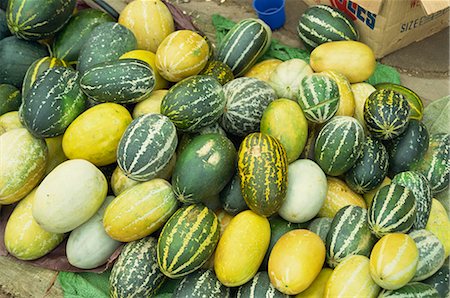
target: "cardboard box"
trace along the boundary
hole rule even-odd
[[[336,7],[348,15],[355,23],[360,35],[360,40],[370,46],[378,59],[412,43],[423,39],[432,35],[449,26],[449,22],[450,0],[343,0],[302,0],[309,5],[324,4],[330,5]]]

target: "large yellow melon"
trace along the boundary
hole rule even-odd
[[[156,52],[158,47],[164,39],[175,30],[173,18],[170,12],[164,3],[159,0],[135,0],[128,4],[122,11],[119,18],[118,23],[130,29],[134,34],[137,40],[138,49],[141,49]]]
[[[320,272],[319,274],[310,286],[304,291],[303,291],[295,296],[295,298],[323,298],[324,296],[325,289],[327,282],[331,275],[333,271],[333,269],[327,268],[323,268]]]
[[[432,199],[432,203],[431,208],[429,219],[425,229],[433,233],[440,240],[444,247],[446,259],[450,254],[450,221],[447,213],[443,205],[437,199]]]

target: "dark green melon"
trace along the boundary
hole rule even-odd
[[[426,178],[422,174],[415,172],[410,171],[406,171],[398,174],[393,177],[392,182],[405,187],[409,188],[413,193],[416,200],[416,217],[413,225],[413,229],[424,229],[428,221],[431,209],[432,201],[431,188]]]
[[[345,257],[353,255],[361,255],[369,257],[372,248],[376,241],[376,239],[372,233],[367,222],[367,211],[359,206],[349,205],[340,209],[336,214],[332,221],[326,240],[326,256],[327,264],[332,268],[336,267]]]
[[[263,216],[270,216],[277,212],[283,203],[287,192],[287,164],[288,166],[286,151],[278,140],[266,134],[260,133],[251,133],[241,143],[238,154],[238,172],[241,182],[241,189],[243,197],[249,208],[256,213]]]
[[[338,176],[344,173],[352,167],[356,162],[360,154],[364,140],[364,134],[362,126],[355,118],[347,116],[336,116],[323,126],[315,142],[314,153],[315,160],[326,174],[332,176]]]
[[[182,279],[178,286],[173,293],[171,297],[176,298],[213,298],[220,297],[227,298],[231,297],[230,294],[230,288],[224,286],[220,282],[215,275],[213,270],[205,270],[201,269],[186,276]]]
[[[226,134],[222,127],[216,122],[214,122],[214,123],[210,125],[200,129],[198,132],[194,133],[183,133],[178,144],[177,150],[177,154],[181,154],[181,153],[192,140],[197,136],[210,133],[215,133],[220,134],[224,136],[226,136]]]
[[[218,120],[224,111],[226,100],[222,87],[216,79],[210,76],[202,75],[196,75],[185,79],[179,82],[170,88],[168,93],[164,97],[161,104],[161,114],[166,115],[175,125],[181,132],[196,132],[203,128],[212,124]]]
[[[236,215],[240,212],[249,209],[242,195],[239,175],[236,173],[233,178],[229,182],[220,193],[220,199],[222,204],[222,208],[228,213],[232,215]]]
[[[44,39],[51,36],[62,28],[67,23],[73,12],[76,6],[76,0],[9,0],[6,13],[8,26],[11,32],[21,39],[30,40],[37,40]]]
[[[388,167],[388,153],[382,142],[369,136],[366,136],[361,153],[355,164],[345,173],[345,180],[348,186],[354,191],[361,194],[367,193],[380,185],[387,173]]]
[[[22,99],[20,91],[15,86],[7,84],[0,84],[0,116],[8,112],[13,111],[18,111],[20,106],[22,102]]]
[[[232,142],[226,137],[219,134],[206,134],[195,137],[178,156],[172,176],[172,185],[177,199],[183,203],[198,203],[206,199],[219,193],[231,179],[235,171],[236,159],[236,150]]]
[[[100,24],[107,22],[112,22],[115,20],[109,15],[102,11],[94,9],[85,9],[78,12],[70,18],[70,20],[62,30],[58,32],[54,39],[52,49],[54,57],[65,60],[69,62],[74,62],[78,60],[78,57],[82,47],[84,45],[93,29]]]
[[[435,274],[428,278],[422,281],[422,282],[427,284],[431,286],[437,290],[441,297],[448,297],[450,290],[449,284],[450,282],[450,266],[449,259],[448,256],[444,263],[441,267]]]
[[[199,74],[202,75],[209,75],[214,77],[221,85],[225,85],[228,82],[234,79],[234,76],[232,71],[228,65],[220,61],[216,60],[211,60],[213,61],[208,61],[208,62],[204,68]]]
[[[358,40],[358,33],[353,22],[342,12],[336,8],[326,5],[315,5],[310,7],[301,15],[297,28],[298,35],[307,49],[311,51],[319,45],[326,42],[346,40]]]
[[[103,62],[96,65],[86,71],[80,80],[80,86],[84,93],[90,98],[98,102],[113,102],[121,104],[134,103],[141,101],[148,97],[155,85],[155,75],[152,67],[143,61],[135,59],[119,59],[121,60]]]
[[[409,297],[417,298],[421,297],[426,298],[441,298],[439,294],[436,289],[429,285],[424,283],[418,282],[411,282],[396,290],[383,290],[378,296],[378,298],[411,298]]]
[[[106,22],[96,26],[91,32],[85,41],[80,51],[78,61],[78,70],[83,74],[89,69],[99,63],[118,60],[120,56],[128,52],[136,49],[137,43],[135,36],[129,29],[115,22]]]
[[[310,222],[307,229],[316,234],[321,238],[324,243],[326,243],[326,239],[329,231],[331,227],[331,224],[333,219],[332,218],[324,217],[319,217],[314,219]]]
[[[429,146],[423,158],[411,166],[411,170],[419,172],[426,177],[430,184],[432,193],[433,196],[447,189],[449,185],[450,167],[450,134],[440,133],[438,134],[430,134]]]
[[[0,40],[11,35],[11,33],[8,28],[6,18],[6,14],[4,10],[0,9]]]
[[[166,278],[159,269],[157,259],[157,239],[153,237],[147,237],[139,240],[127,243],[122,249],[121,253],[118,258],[112,269],[111,274],[109,279],[110,283],[110,297],[116,298],[135,297],[150,297],[158,290]]]
[[[158,263],[161,270],[165,275],[171,278],[177,278],[185,276],[197,270],[207,261],[214,251],[219,239],[219,223],[216,215],[212,211],[202,204],[194,204],[179,208],[166,223],[163,228],[158,241],[158,247],[157,251],[158,257]]]
[[[257,273],[252,279],[245,284],[239,287],[235,298],[258,298],[262,297],[269,298],[286,298],[291,297],[280,292],[271,284],[267,271],[262,271]]]
[[[405,97],[401,94],[393,90],[387,89],[380,89],[370,94],[370,95],[366,100],[364,106],[363,114],[367,129],[374,137],[383,140],[389,140],[398,137],[406,130],[409,119],[410,111],[410,107]]]
[[[416,200],[411,190],[393,182],[392,184],[384,186],[378,191],[373,199],[372,203],[368,210],[368,223],[373,234],[380,238],[385,235],[391,233],[404,233],[408,232],[414,223],[416,216]]]
[[[412,164],[416,163],[424,157],[429,145],[429,134],[424,124],[417,120],[411,119],[405,131],[399,136],[387,142],[386,145],[389,155],[389,167],[388,174],[390,178],[401,172],[408,171]]]
[[[14,36],[10,36],[0,40],[0,84],[10,84],[15,86],[20,89],[22,85],[25,75],[30,65],[35,61],[48,55],[46,47],[36,42],[23,40],[19,39]]]
[[[86,109],[86,98],[79,86],[79,73],[69,68],[61,67],[47,69],[41,76],[39,76],[29,91],[26,97],[23,98],[23,104],[21,108],[21,114],[25,127],[36,137],[43,138],[54,137],[63,134],[72,121]]]

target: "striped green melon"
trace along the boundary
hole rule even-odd
[[[408,171],[413,164],[423,159],[429,145],[429,134],[424,124],[417,120],[411,119],[405,131],[399,136],[387,142],[386,147],[389,154],[389,168],[388,173],[391,178],[395,175],[401,172]]]
[[[24,128],[16,128],[3,133],[0,137],[0,162],[1,166],[0,177],[0,204],[11,204],[21,199],[31,191],[39,182],[45,174],[46,166],[48,159],[48,151],[47,146],[44,140],[35,138]]]
[[[365,102],[363,114],[367,129],[374,137],[386,141],[397,137],[403,133],[406,130],[409,119],[410,111],[410,107],[405,97],[401,94],[395,91],[387,89],[382,89],[371,93]]]
[[[128,242],[140,239],[150,235],[164,225],[164,224],[179,206],[171,185],[166,181],[162,179],[152,179],[152,180],[136,185],[118,195],[111,204],[107,207],[103,217],[103,223],[106,233],[113,239],[123,242]]]
[[[316,234],[321,238],[324,243],[326,243],[326,239],[328,234],[331,227],[331,222],[332,224],[333,219],[328,217],[317,217],[310,222],[307,229]]]
[[[6,224],[4,232],[4,243],[8,252],[15,257],[22,260],[35,260],[45,255],[51,251],[64,240],[64,234],[51,233],[39,226],[32,216],[32,208],[35,197],[36,189],[35,189],[30,193],[15,207]]]
[[[99,102],[113,102],[121,104],[134,103],[141,101],[148,97],[155,85],[155,75],[153,69],[145,61],[134,59],[121,59],[114,61],[109,61],[97,64],[93,67],[88,69],[83,75],[80,80],[80,86],[83,91],[89,98]]]
[[[178,142],[175,125],[165,116],[158,114],[145,114],[133,120],[124,133],[119,143],[117,151],[117,164],[127,177],[137,181],[147,181],[157,176],[169,162],[175,151]]]
[[[159,267],[164,274],[171,278],[177,278],[185,276],[201,267],[213,253],[219,239],[219,231],[220,229],[217,217],[212,210],[201,204],[192,204],[194,205],[185,206],[177,210],[167,222],[164,226],[159,238],[157,250]]]
[[[450,134],[440,133],[439,134],[430,134],[429,146],[423,158],[411,166],[411,170],[416,171],[422,174],[426,177],[430,184],[433,196],[449,187],[450,167]]]
[[[69,68],[59,67],[47,69],[41,76],[39,76],[24,99],[23,102],[21,115],[25,126],[34,135],[41,138],[45,138],[57,136],[63,134],[66,129],[74,119],[84,111],[86,106],[86,98],[79,86],[79,73]]]
[[[177,199],[183,203],[198,203],[220,192],[232,178],[235,171],[236,157],[236,150],[232,142],[226,137],[219,134],[206,134],[195,137],[186,147],[178,157],[172,177],[172,183]]]
[[[224,130],[219,124],[218,122],[214,122],[214,123],[210,125],[203,128],[199,129],[199,131],[195,133],[183,133],[178,144],[177,151],[177,153],[181,154],[181,153],[194,138],[200,135],[208,134],[213,133],[219,134],[223,136],[226,136],[226,132]]]
[[[3,5],[1,5],[0,8],[0,40],[11,35],[11,32],[10,32],[8,27],[7,24],[6,14],[4,10]],[[5,0],[0,1],[0,2],[4,1],[4,2],[6,1],[5,6],[7,5],[7,1],[6,0]]]
[[[63,60],[57,58],[51,57],[46,57],[39,59],[32,63],[28,69],[25,75],[22,87],[22,96],[25,98],[27,94],[38,77],[44,73],[48,69],[60,66],[69,67],[69,65]]]
[[[272,33],[269,27],[262,21],[258,19],[245,19],[233,26],[233,27],[226,35],[219,44],[217,52],[217,60],[222,61],[230,67],[235,77],[241,76],[247,72],[265,52],[271,44],[271,39]]]
[[[232,215],[235,215],[249,208],[248,207],[242,195],[240,183],[240,179],[238,173],[235,173],[234,176],[219,194],[219,197],[222,204],[222,208],[228,213]]]
[[[147,237],[142,239],[128,243],[124,246],[117,260],[112,269],[109,280],[110,284],[110,297],[114,298],[137,297],[150,297],[158,290],[166,278],[159,269],[157,261],[157,239],[152,237]]]
[[[388,89],[393,90],[403,95],[407,100],[411,109],[409,119],[422,120],[423,116],[424,108],[423,103],[419,96],[413,91],[401,85],[390,83],[380,83],[374,86],[377,90],[384,89]]]
[[[9,0],[7,10],[7,21],[10,31],[18,37],[27,40],[39,40],[49,37],[62,28],[68,21],[76,6],[76,0],[49,0],[45,1],[27,0]]]
[[[425,298],[442,298],[439,294],[436,289],[429,285],[419,282],[412,282],[407,284],[399,289],[393,290],[384,290],[379,294],[378,298],[407,298],[411,297],[418,298],[422,297]]]
[[[437,237],[432,233],[424,229],[412,231],[409,235],[415,242],[419,253],[419,261],[417,267],[416,272],[412,280],[415,281],[421,281],[431,276],[439,270],[444,263],[445,259],[445,254],[443,245]]]
[[[13,111],[17,111],[22,103],[22,99],[20,91],[15,86],[7,84],[0,84],[0,116],[6,113]]]
[[[428,278],[422,281],[422,282],[432,286],[434,288],[438,291],[442,298],[443,297],[448,297],[450,290],[449,284],[450,280],[450,269],[449,258],[447,258],[442,266],[435,274]]]
[[[89,35],[94,28],[100,24],[114,21],[112,17],[106,13],[102,11],[94,9],[85,9],[81,10],[71,17],[69,21],[63,29],[58,32],[53,41],[52,51],[54,57],[65,60],[69,62],[74,62],[78,60],[78,57],[82,47],[88,39]]]
[[[270,298],[286,298],[291,296],[282,293],[277,290],[271,283],[267,271],[261,271],[256,274],[252,279],[245,284],[239,287],[235,298],[257,298],[261,297]]]
[[[342,174],[349,170],[355,163],[361,152],[364,139],[364,135],[363,128],[355,118],[347,116],[336,116],[326,124],[320,131],[315,142],[314,154],[315,160],[326,174],[332,176],[337,176]]]
[[[33,41],[27,41],[19,39],[14,36],[11,36],[0,40],[0,65],[2,66],[0,69],[0,84],[10,84],[15,86],[20,89],[22,85],[24,77],[30,65],[36,60],[48,56],[48,52],[45,46]]]
[[[222,85],[224,85],[235,78],[232,71],[228,65],[220,61],[216,60],[210,60],[206,65],[203,70],[198,74],[203,75],[208,75],[212,76]]]
[[[226,103],[226,99],[221,85],[216,79],[210,76],[202,75],[197,75],[185,79],[179,82],[169,89],[169,91],[164,97],[161,104],[161,113],[169,118],[181,132],[195,132],[203,128],[212,124],[218,120],[223,113]]]
[[[251,133],[241,143],[238,154],[238,173],[241,180],[241,189],[243,197],[249,208],[256,213],[263,216],[269,216],[278,211],[285,199],[287,188],[287,158],[286,153],[280,142],[276,139],[268,135],[261,133]]]
[[[106,22],[97,26],[92,30],[80,51],[78,61],[78,69],[82,75],[89,69],[99,63],[116,60],[125,53],[136,49],[137,42],[133,33],[125,27],[115,22]]]
[[[320,74],[316,74],[306,75],[301,82],[297,98],[300,105],[301,106],[306,118],[313,123],[324,123],[333,117],[337,112],[340,100],[339,89],[337,84],[333,79],[326,75],[318,73]]]
[[[224,286],[220,282],[215,275],[213,270],[205,270],[201,269],[188,275],[183,278],[174,291],[171,297],[176,298],[214,298],[216,297],[227,298],[231,297],[230,288]]]
[[[409,188],[413,193],[416,200],[416,215],[414,223],[412,229],[423,229],[426,227],[429,217],[431,209],[432,199],[431,192],[431,188],[426,178],[422,174],[415,172],[409,171],[405,171],[407,172],[402,172],[394,176],[391,182]]]
[[[239,136],[245,136],[250,133],[259,131],[261,119],[264,111],[272,101],[276,100],[276,95],[273,89],[265,82],[255,78],[242,77],[225,84],[223,88],[226,100],[225,112],[224,113],[221,120],[221,125],[228,133]]]
[[[327,257],[327,264],[333,269],[347,257],[351,255],[358,255],[369,256],[376,239],[372,234],[367,223],[367,211],[364,209],[358,206],[349,205],[340,209],[334,217],[329,230],[326,241]]]
[[[326,5],[315,5],[308,8],[300,17],[297,29],[298,35],[307,49],[311,50],[315,48],[319,45],[326,42],[344,40],[358,40],[359,36],[354,24],[343,12],[333,7]]]
[[[371,230],[377,237],[381,237],[387,234],[396,232],[401,233],[406,233],[412,226],[416,217],[416,200],[411,190],[398,184],[392,183],[381,188],[374,197],[371,205],[368,210],[368,222]]]
[[[374,189],[381,184],[387,173],[389,163],[388,162],[388,152],[382,142],[367,135],[362,146],[362,150],[361,154],[354,165],[345,174],[345,180],[348,186],[354,191],[361,194],[366,193]]]

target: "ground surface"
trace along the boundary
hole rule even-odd
[[[449,87],[449,32],[448,28],[433,36],[397,51],[383,58],[381,62],[395,67],[401,71],[401,79],[403,84],[418,93],[426,103],[450,94]],[[0,257],[0,297],[62,297],[62,291],[56,280],[57,272],[36,268],[23,263],[17,263],[8,258]],[[252,0],[171,0],[193,17],[196,23],[208,36],[214,40],[214,28],[211,23],[211,14],[219,13],[236,21],[248,17],[256,17],[251,5]],[[287,21],[283,29],[275,31],[273,36],[289,46],[302,47],[296,32],[297,21],[299,17],[307,7],[301,0],[286,0]],[[126,0],[111,0],[110,3],[119,11],[126,5]]]

